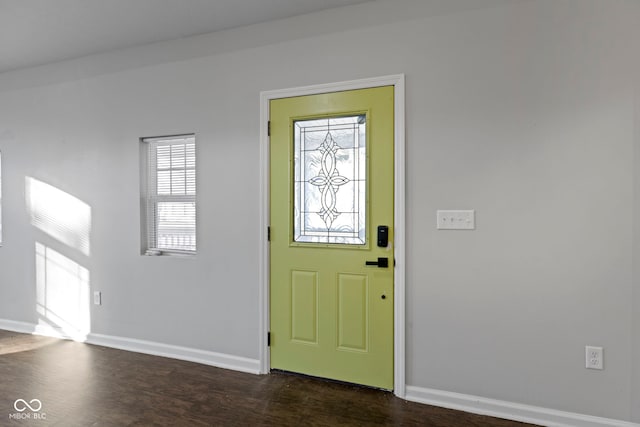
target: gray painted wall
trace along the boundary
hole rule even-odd
[[[258,358],[259,91],[401,73],[407,74],[407,383],[412,385],[624,420],[640,421],[640,228],[637,217],[640,210],[640,154],[639,72],[640,8],[637,2],[588,0],[452,1],[382,0],[353,7],[0,75],[0,148],[3,154],[3,246],[0,250],[0,319],[36,322],[36,241],[89,271],[91,289],[103,291],[103,306],[91,306],[91,330],[95,333],[148,340],[253,358]],[[139,256],[139,137],[195,131],[198,140],[199,254],[193,259]],[[25,181],[29,176],[77,197],[92,208],[91,251],[88,256],[33,226],[25,201]],[[476,208],[477,230],[470,232],[438,232],[435,228],[435,209]],[[605,371],[584,369],[584,345],[605,346]]]

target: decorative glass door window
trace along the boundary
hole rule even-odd
[[[294,121],[294,242],[364,245],[366,241],[366,179],[367,175],[366,160],[366,115]]]

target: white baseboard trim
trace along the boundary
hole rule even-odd
[[[216,367],[255,374],[260,374],[260,361],[256,359],[252,359],[243,357],[184,347],[128,338],[119,337],[97,334],[88,334],[86,342],[92,344],[129,351],[182,360],[199,363]]]
[[[65,339],[73,339],[81,342],[129,351],[182,360],[189,361],[222,368],[254,374],[260,374],[260,360],[191,348],[135,339],[90,333],[86,338],[69,336],[59,329],[46,325],[0,319],[0,329],[21,333],[47,336]]]
[[[15,321],[3,319],[0,319],[0,329],[6,330],[14,332],[30,334],[35,334],[36,325],[31,323],[25,322]]]
[[[37,335],[82,342],[86,342],[86,333],[84,334],[77,331],[72,331],[70,332],[61,327],[55,326],[45,322],[41,322],[37,324],[8,320],[4,319],[0,319],[0,329],[16,332]]]
[[[640,427],[638,423],[629,422],[562,411],[463,394],[407,385],[404,398],[410,401],[472,413],[552,427]],[[98,334],[88,334],[85,343],[140,353],[189,361],[222,368],[254,374],[260,374],[260,360],[142,340]],[[51,328],[30,323],[0,319],[0,329],[22,333],[70,338],[58,334]]]
[[[640,424],[617,420],[586,415],[527,405],[463,394],[407,385],[405,398],[411,401],[477,414],[552,427],[640,427]]]
[[[35,327],[33,334],[38,335],[62,339],[72,340],[78,342],[86,342],[87,334],[74,331],[70,333],[63,328],[54,326],[44,323],[38,323]]]

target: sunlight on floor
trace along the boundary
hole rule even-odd
[[[25,335],[19,334],[14,336],[4,337],[0,337],[0,355],[3,355],[21,352],[33,350],[45,347],[56,343],[57,341],[53,339],[41,338],[35,338],[31,335]]]

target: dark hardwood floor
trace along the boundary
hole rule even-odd
[[[387,392],[281,373],[258,376],[187,362],[44,337],[21,334],[0,330],[0,426],[257,426],[264,425],[287,426],[360,426],[372,425],[423,426],[526,426],[520,423],[475,415],[404,401]],[[25,406],[25,401],[34,409],[38,409],[38,402],[32,399],[41,401],[41,409],[35,412]]]

